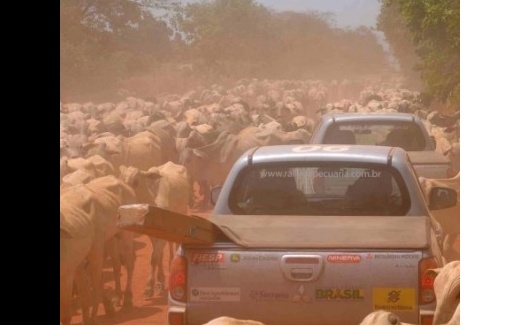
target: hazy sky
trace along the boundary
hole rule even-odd
[[[330,12],[334,14],[337,26],[341,28],[350,26],[355,28],[362,25],[370,27],[375,27],[377,18],[380,8],[380,0],[254,0],[258,3],[277,11],[294,11],[298,12],[313,11]],[[181,0],[184,2],[197,2],[201,0]]]
[[[273,9],[277,11],[289,10],[294,11],[307,11],[312,10],[326,12],[331,12],[335,14],[336,22],[338,27],[348,27],[346,26],[357,27],[363,25],[370,27],[375,27],[380,7],[380,0],[256,0],[256,2]]]

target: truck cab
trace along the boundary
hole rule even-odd
[[[315,129],[310,140],[310,144],[339,144],[362,145],[391,146],[403,148],[407,152],[418,175],[428,178],[448,178],[454,176],[450,160],[435,150],[436,146],[434,139],[429,133],[422,120],[414,114],[402,113],[334,113],[322,116]]]

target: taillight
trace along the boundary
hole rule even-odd
[[[168,316],[168,324],[171,325],[184,325],[184,314],[180,313],[169,313]]]
[[[431,273],[427,273],[427,269],[434,269],[439,267],[437,260],[433,257],[432,257],[422,259],[419,263],[419,273],[420,271],[419,277],[420,281],[419,286],[420,290],[419,295],[419,304],[427,304],[431,303],[435,301],[435,295],[433,285],[435,277]]]
[[[421,316],[420,324],[423,325],[432,325],[433,323],[433,315],[424,315],[426,316]]]
[[[186,281],[186,277],[187,261],[186,257],[176,254],[174,258],[171,263],[170,270],[169,284],[168,285],[169,293],[172,299],[182,302],[187,302]]]

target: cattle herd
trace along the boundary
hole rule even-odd
[[[60,103],[60,320],[63,325],[71,323],[73,295],[77,296],[81,304],[83,323],[95,323],[99,303],[103,303],[107,312],[114,312],[113,301],[108,301],[103,291],[102,264],[110,258],[114,273],[116,299],[115,304],[128,308],[132,306],[132,277],[135,261],[132,235],[116,226],[118,206],[137,202],[147,203],[177,212],[186,214],[189,208],[207,209],[209,205],[209,188],[222,183],[235,160],[244,152],[252,147],[281,144],[308,143],[316,121],[321,115],[333,112],[400,112],[413,113],[424,120],[436,140],[437,150],[452,160],[453,168],[459,171],[459,115],[446,116],[422,104],[420,93],[400,88],[399,82],[370,84],[359,92],[350,90],[348,81],[339,82],[242,79],[227,88],[219,85],[193,90],[181,95],[171,94],[145,99],[130,97],[116,103]],[[166,245],[173,256],[172,244],[159,239],[150,238],[152,244],[151,269],[144,295],[151,296],[164,289],[165,277],[162,254]],[[451,286],[460,278],[457,252],[451,251],[446,257],[446,268],[450,265],[449,276],[442,276],[443,269],[436,278]],[[362,324],[401,324],[395,314],[379,311],[367,316]],[[446,240],[450,248],[458,237],[459,228],[443,223],[443,215],[433,215],[445,227],[450,227]],[[426,190],[437,182],[446,182],[458,188],[459,176],[452,179],[439,180],[421,179],[421,183]],[[207,324],[260,324],[253,321],[218,318]],[[449,318],[460,311],[451,307],[450,316],[436,316],[435,324],[459,324]],[[123,291],[120,281],[122,264],[126,272],[126,282]],[[436,280],[435,291],[441,297],[442,284]],[[199,189],[200,202],[195,200],[194,188]],[[377,321],[384,318],[387,322]]]

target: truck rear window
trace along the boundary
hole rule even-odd
[[[407,151],[421,151],[425,150],[426,144],[423,133],[419,126],[412,122],[373,122],[369,123],[365,122],[350,122],[347,124],[335,123],[328,128],[325,134],[323,144],[347,144],[370,145],[389,146],[400,147]]]
[[[231,195],[229,204],[234,214],[251,214],[262,215],[266,214],[283,215],[357,215],[390,216],[405,215],[410,206],[409,197],[400,175],[387,166],[360,166],[317,163],[313,165],[297,166],[291,166],[280,164],[246,168],[238,177]]]

